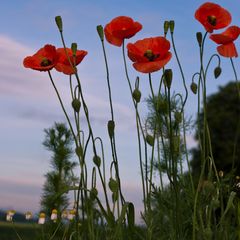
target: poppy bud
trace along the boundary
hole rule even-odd
[[[82,146],[78,146],[75,150],[75,154],[76,153],[78,157],[82,157],[83,155],[83,151]]]
[[[164,34],[166,37],[169,27],[169,21],[165,21],[164,24]]]
[[[141,92],[137,89],[135,89],[132,94],[132,96],[137,103],[139,103],[141,98]]]
[[[108,126],[108,133],[110,138],[112,138],[114,136],[115,122],[111,120],[109,120],[108,123],[107,128]]]
[[[174,117],[175,117],[175,121],[178,123],[181,123],[182,121],[182,113],[180,112],[175,112]]]
[[[97,28],[97,31],[99,36],[102,42],[103,40],[104,42],[104,34],[102,25],[99,25],[95,28]]]
[[[192,82],[190,87],[193,93],[196,94],[197,94],[197,91],[198,87],[196,83],[194,82]]]
[[[64,31],[63,30],[62,20],[61,16],[56,16],[55,19],[56,24],[60,32]]]
[[[216,79],[220,76],[221,72],[222,72],[221,67],[216,67],[214,70],[214,75]]]
[[[146,138],[146,142],[151,146],[155,145],[154,144],[154,140],[153,136],[152,136],[148,134],[147,134]]]
[[[173,139],[173,149],[174,153],[178,154],[179,153],[180,145],[180,140],[179,136],[174,136],[176,137],[173,137],[172,141]]]
[[[171,35],[174,31],[175,24],[174,20],[171,20],[169,23],[169,24]]]
[[[100,167],[101,163],[101,158],[99,156],[95,155],[93,158],[93,161],[97,167]]]
[[[165,81],[164,82],[168,89],[169,88],[170,89],[172,81],[172,70],[170,69],[166,69],[164,72],[164,79]]]
[[[108,185],[110,190],[114,193],[116,193],[118,190],[118,182],[112,178],[110,178],[109,183]]]
[[[71,49],[74,57],[75,55],[76,57],[77,47],[77,43],[73,43],[71,45]]]
[[[78,113],[80,111],[81,103],[79,100],[79,99],[76,98],[72,100],[72,106],[74,110],[74,111]]]
[[[197,32],[196,35],[197,40],[200,47],[201,47],[202,43],[202,33],[201,32]]]
[[[90,197],[93,201],[97,196],[98,194],[98,190],[96,188],[92,188],[90,192]]]

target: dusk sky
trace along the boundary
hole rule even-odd
[[[89,52],[77,69],[81,80],[93,125],[94,135],[103,137],[106,153],[110,150],[106,127],[107,122],[110,118],[110,112],[108,100],[105,68],[101,46],[95,27],[101,23],[104,27],[112,18],[123,15],[131,17],[143,25],[143,29],[127,42],[133,42],[141,38],[163,35],[163,21],[175,19],[175,39],[178,53],[182,63],[188,87],[190,86],[192,75],[199,70],[199,61],[198,48],[195,35],[198,31],[204,32],[202,25],[194,19],[194,12],[205,1],[195,0],[173,0],[169,1],[151,0],[65,0],[2,0],[1,4],[0,25],[0,130],[0,209],[14,208],[18,211],[38,211],[40,198],[44,181],[44,175],[50,168],[50,155],[42,144],[44,137],[43,129],[51,127],[56,122],[66,122],[47,73],[39,72],[24,68],[22,62],[25,57],[33,54],[47,43],[58,47],[62,47],[59,34],[54,19],[56,15],[62,15],[65,39],[69,47],[73,41],[78,43],[78,48]],[[138,211],[141,207],[141,185],[135,124],[134,111],[127,83],[124,72],[121,48],[106,43],[106,49],[108,56],[116,122],[116,139],[122,179],[123,191],[126,195],[126,199],[135,203]],[[207,93],[210,94],[217,91],[218,87],[225,84],[234,78],[229,59],[222,58],[223,73],[218,79],[214,79],[212,71],[217,64],[215,61],[210,69],[207,86]],[[224,1],[214,1],[230,11],[232,15],[232,25],[240,25],[240,4],[238,0]],[[69,105],[69,82],[67,77],[53,71],[54,80],[66,102],[68,102],[67,109],[71,112]],[[140,76],[140,89],[145,100],[149,94],[148,75],[136,72],[128,60],[128,66],[133,84],[136,76]],[[173,86],[174,91],[184,94],[183,85],[174,56],[166,67],[174,69]],[[195,118],[197,109],[197,97],[190,92],[187,104],[186,115]],[[208,39],[206,45],[206,62],[216,51],[216,44]],[[161,73],[157,72],[152,74],[154,86],[158,85]],[[143,100],[141,104],[142,118],[146,117],[146,104]],[[188,148],[194,145],[192,131],[188,136]],[[240,75],[240,59],[234,59],[236,69]],[[235,42],[240,52],[240,40]]]

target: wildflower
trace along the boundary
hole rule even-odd
[[[152,38],[146,38],[142,40],[140,40],[134,43],[135,44],[130,43],[127,45],[128,53],[129,58],[134,62],[133,67],[138,71],[144,73],[149,73],[160,70],[160,69],[168,63],[172,55],[170,51],[169,53],[170,45],[170,44],[168,40],[167,40],[163,37],[156,37]]]
[[[57,219],[57,210],[55,209],[53,209],[51,215],[51,221],[52,219],[55,223]]]
[[[29,211],[25,213],[25,218],[26,220],[30,220],[32,217],[32,213]]]
[[[227,57],[237,57],[238,55],[234,42],[238,37],[240,33],[240,28],[237,26],[229,26],[223,33],[217,34],[211,34],[210,37],[215,43],[220,44],[217,48],[218,53],[222,56]]]
[[[214,3],[208,2],[206,2],[199,7],[195,13],[195,18],[203,25],[207,32],[213,33],[213,30],[220,29],[221,29],[227,26],[231,23],[231,15],[227,10],[223,8],[219,5]]]
[[[58,59],[56,50],[55,46],[53,46],[48,44],[46,45],[35,53],[33,56],[28,56],[24,59],[23,63],[24,67],[29,68],[40,71],[48,71],[52,69],[56,64]]]
[[[13,216],[14,216],[16,212],[13,210],[9,210],[8,212],[7,210],[6,221],[12,222],[11,221],[13,220]]]
[[[38,224],[44,224],[45,223],[46,217],[45,213],[41,212],[39,216]]]
[[[76,210],[74,209],[70,209],[72,210],[69,210],[67,217],[69,220],[73,220],[76,214]]]
[[[142,25],[138,22],[134,22],[132,18],[125,16],[121,16],[114,18],[112,21],[105,26],[104,31],[107,41],[112,44],[120,47],[122,44],[124,39],[128,39],[132,37],[138,32],[142,29]]]
[[[76,69],[75,66],[77,66],[83,59],[87,54],[87,51],[81,50],[76,50],[76,54],[73,54],[73,53],[72,49],[68,48],[64,49],[65,48],[58,48],[57,51],[58,61],[56,65],[55,64],[55,69],[60,72],[62,72],[65,74],[70,75],[76,73]],[[71,63],[71,65],[69,61],[69,60],[70,58]],[[68,60],[68,55],[69,57],[69,59]]]

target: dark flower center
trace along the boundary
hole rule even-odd
[[[217,22],[217,20],[215,16],[211,15],[207,17],[207,19],[208,23],[212,25],[212,26],[216,26]]]
[[[49,59],[45,58],[43,58],[40,64],[42,67],[46,67],[52,64],[52,63]]]
[[[161,55],[159,54],[155,54],[151,51],[153,50],[146,50],[145,54],[144,52],[144,57],[146,57],[149,61],[153,61]]]

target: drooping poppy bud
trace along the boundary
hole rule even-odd
[[[116,180],[112,178],[110,178],[109,182],[108,186],[109,184],[109,189],[114,193],[116,193],[118,190],[118,184],[117,180]]]
[[[177,111],[176,113],[175,111],[174,118],[175,116],[175,120],[177,123],[181,123],[182,121],[182,113]]]
[[[98,190],[96,188],[92,188],[90,192],[90,197],[93,201],[97,196],[98,194]]]
[[[132,96],[137,103],[139,103],[141,98],[141,91],[140,93],[139,88],[138,90],[137,88],[133,91]]]
[[[222,71],[221,68],[222,67],[216,67],[214,70],[214,75],[216,79],[220,76]]]
[[[63,27],[62,20],[61,16],[56,16],[55,19],[56,24],[60,32],[64,31],[63,30]]]
[[[101,158],[98,156],[96,154],[93,158],[93,160],[94,164],[98,167],[100,167],[101,163]]]
[[[164,82],[169,90],[171,88],[172,78],[172,70],[170,69],[166,69],[164,72],[164,79],[165,81]]]
[[[74,111],[78,113],[80,111],[81,103],[79,100],[80,99],[74,98],[72,101],[72,106],[74,110]]]
[[[103,26],[102,25],[98,25],[96,28],[99,36],[102,42],[103,40],[104,42],[104,33]]]
[[[197,91],[198,87],[196,83],[194,82],[192,82],[190,86],[191,90],[194,94],[197,94]]]
[[[152,136],[148,134],[147,134],[146,138],[146,142],[151,146],[155,145],[154,144],[154,140],[153,136]]]
[[[110,138],[112,138],[114,135],[115,126],[115,122],[111,120],[109,120],[107,125],[108,129],[108,133]]]

